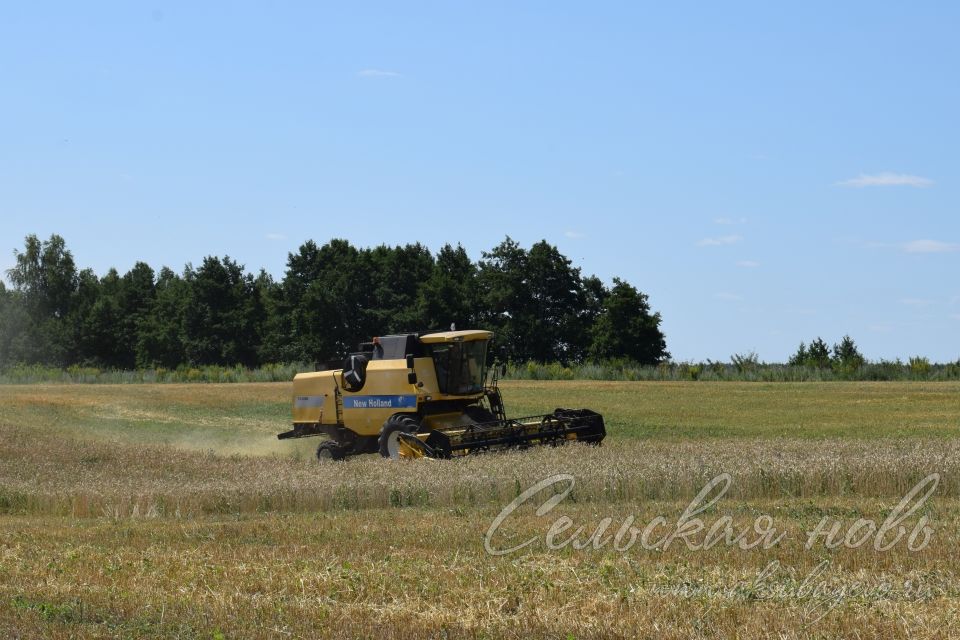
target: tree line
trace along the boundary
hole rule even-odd
[[[255,275],[229,257],[206,256],[198,266],[187,264],[181,273],[138,262],[122,276],[115,268],[100,277],[90,269],[78,269],[64,239],[55,233],[47,241],[30,234],[21,250],[14,250],[15,266],[7,271],[8,287],[0,280],[0,369],[19,363],[64,367],[80,365],[119,369],[213,365],[256,367],[266,363],[323,362],[338,359],[372,336],[431,329],[480,328],[494,330],[508,360],[571,363],[622,357],[640,364],[656,364],[669,359],[659,313],[652,311],[647,296],[626,281],[615,277],[610,287],[594,276],[585,276],[554,246],[543,240],[526,249],[509,237],[474,262],[461,246],[444,245],[435,255],[421,244],[362,248],[338,238],[319,246],[311,239],[289,254],[283,278],[278,281],[262,269]]]

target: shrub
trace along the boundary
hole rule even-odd
[[[931,369],[931,365],[928,358],[920,356],[914,356],[909,359],[909,367],[911,372],[914,376],[926,378],[929,374]]]

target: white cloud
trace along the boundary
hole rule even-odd
[[[960,251],[960,244],[954,243],[950,243],[934,240],[925,239],[921,240],[916,240],[908,242],[902,245],[904,251],[911,253],[938,253]]]
[[[920,298],[916,298],[906,297],[908,298],[903,298],[898,301],[902,304],[910,306],[926,306],[930,305],[935,304],[935,300]]]
[[[274,241],[285,240],[286,238],[285,234],[275,233],[267,233],[264,237],[268,240]]]
[[[564,232],[564,236],[568,238],[575,239],[580,239],[585,237],[585,234],[575,231],[569,230]]]
[[[698,246],[719,246],[735,244],[743,240],[742,236],[736,235],[729,235],[710,238],[704,238],[697,243]]]
[[[861,174],[857,177],[835,183],[839,186],[861,188],[875,186],[908,186],[922,188],[932,186],[935,182],[928,178],[906,174],[898,174],[890,172],[884,172],[876,174]]]
[[[738,218],[720,217],[714,219],[714,223],[720,225],[739,225],[746,224],[748,218],[742,217]]]
[[[374,78],[380,78],[401,77],[400,73],[392,71],[379,69],[374,69],[373,68],[360,70],[357,75],[361,77]]]
[[[741,301],[744,299],[741,295],[733,293],[727,292],[719,292],[715,294],[714,293],[714,297],[721,300],[732,301]]]
[[[760,266],[759,262],[751,260],[741,260],[737,261],[736,265],[743,268],[756,268]]]

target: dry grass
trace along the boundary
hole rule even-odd
[[[717,549],[702,553],[675,548],[665,552],[531,552],[518,557],[492,558],[483,554],[479,540],[494,512],[410,509],[189,520],[59,521],[42,518],[3,518],[0,628],[38,637],[95,636],[213,637],[218,630],[228,637],[636,637],[645,633],[662,637],[951,637],[959,588],[952,551],[958,541],[951,532],[925,553],[811,552],[790,541],[773,552]],[[924,599],[865,596],[845,600],[816,623],[816,601],[788,596],[767,600],[748,585],[772,558],[786,567],[772,584],[792,588],[826,555],[831,562],[822,578],[844,586],[858,581],[869,587],[909,579],[925,587]],[[630,511],[645,520],[657,513],[676,513],[679,504],[638,505]],[[516,535],[534,535],[544,526],[528,513],[512,523]],[[596,521],[600,511],[579,504],[563,511],[578,521]],[[956,531],[960,518],[955,505],[937,517],[946,532]],[[858,502],[845,505],[878,515],[877,505]],[[670,590],[704,588],[704,594],[671,595]],[[799,537],[803,522],[780,517]],[[752,508],[771,509],[770,503],[756,503]]]
[[[605,413],[611,433],[604,446],[543,449],[445,462],[397,463],[369,457],[320,466],[310,458],[310,443],[277,443],[272,436],[286,426],[288,385],[173,385],[0,387],[0,634],[16,637],[630,637],[956,637],[960,588],[956,555],[960,522],[960,441],[947,436],[960,425],[958,385],[835,383],[827,385],[556,383],[509,384],[506,398],[519,414],[563,406],[591,406]],[[789,537],[773,549],[745,551],[720,545],[710,550],[547,550],[540,545],[525,553],[495,559],[483,552],[482,536],[498,511],[525,487],[557,471],[574,474],[577,488],[559,509],[578,523],[593,527],[603,518],[675,519],[704,483],[720,471],[733,475],[733,487],[707,520],[729,514],[739,528],[768,513]],[[882,520],[907,489],[932,471],[942,474],[937,492],[921,513],[931,518],[936,537],[924,551],[803,548],[804,536],[825,515],[849,524],[858,518]],[[810,597],[767,597],[749,583],[773,559],[785,566],[772,584],[793,589],[823,560],[830,560],[822,579],[837,587],[863,583],[867,591],[847,597],[815,623]],[[525,507],[502,530],[511,540],[543,535],[556,515],[538,517]],[[883,594],[875,588],[908,580],[925,587],[922,598]]]

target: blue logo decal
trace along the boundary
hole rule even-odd
[[[364,396],[348,396],[343,398],[343,405],[344,409],[397,409],[416,408],[417,404],[417,395],[366,395]]]

